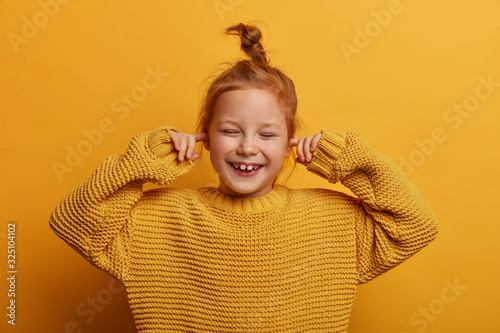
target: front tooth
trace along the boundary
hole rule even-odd
[[[240,164],[240,169],[243,170],[247,169],[246,168],[246,166],[242,164],[241,166]]]
[[[249,165],[247,168],[247,170],[251,171],[253,168],[253,166]]]

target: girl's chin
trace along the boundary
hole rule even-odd
[[[272,188],[272,184],[269,185],[262,188],[249,188],[240,186],[236,186],[230,187],[224,184],[219,186],[218,189],[222,192],[231,196],[246,197],[250,198],[251,197],[256,197],[261,196],[270,192]]]

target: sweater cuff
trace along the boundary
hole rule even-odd
[[[334,175],[333,166],[340,156],[345,146],[346,137],[346,133],[339,131],[325,129],[321,131],[321,137],[313,154],[313,157],[311,161],[307,166],[307,170],[317,174],[325,178],[330,181],[333,181]]]
[[[170,130],[179,131],[175,126],[162,126],[150,132],[148,139],[148,146],[154,160],[153,174],[149,176],[149,180],[160,185],[164,185],[168,184],[181,175],[189,171],[195,165],[193,161],[189,160],[182,161],[178,161],[178,154],[174,147],[170,137]]]
[[[179,132],[179,129],[173,126],[161,126],[151,132],[149,136],[148,141],[149,148],[152,153],[155,157],[160,158],[160,159],[166,157],[170,153],[175,150],[171,141],[169,131],[172,130]]]

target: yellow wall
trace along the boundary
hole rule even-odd
[[[4,276],[7,269],[8,222],[16,221],[16,306],[16,327],[7,324],[8,281],[4,278],[0,281],[0,331],[19,332],[135,332],[124,293],[109,277],[91,266],[52,233],[47,222],[52,209],[70,189],[86,178],[107,155],[123,152],[133,134],[171,123],[186,131],[193,131],[205,79],[222,63],[242,56],[236,37],[222,34],[226,26],[259,19],[272,62],[294,78],[299,96],[299,110],[306,125],[303,133],[312,134],[324,127],[360,131],[378,150],[393,158],[428,197],[442,228],[437,240],[406,263],[359,289],[351,317],[349,333],[387,333],[500,332],[498,316],[499,233],[498,196],[500,77],[500,3],[494,0],[464,1],[396,0],[316,1],[210,0],[200,1],[156,1],[0,0],[0,100],[1,156],[0,265]],[[216,178],[204,159],[201,165],[174,184],[191,187],[215,184]],[[292,187],[318,186],[338,188],[307,172],[299,165],[288,185]],[[68,158],[68,151],[75,149],[85,156]]]

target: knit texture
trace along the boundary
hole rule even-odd
[[[215,188],[194,189],[166,187],[143,192],[142,185],[146,182],[166,185],[195,166],[191,161],[179,162],[169,136],[170,127],[161,127],[154,131],[140,134],[133,138],[126,153],[107,158],[90,177],[70,192],[54,210],[49,225],[66,242],[94,265],[120,280],[126,288],[137,329],[145,332],[346,332],[356,288],[399,264],[431,242],[437,236],[438,226],[432,211],[418,189],[402,176],[393,162],[375,150],[358,134],[323,130],[318,146],[307,169],[334,183],[339,181],[354,193],[355,197],[327,189],[292,189],[276,185],[271,192],[259,197],[245,198],[226,195]]]

